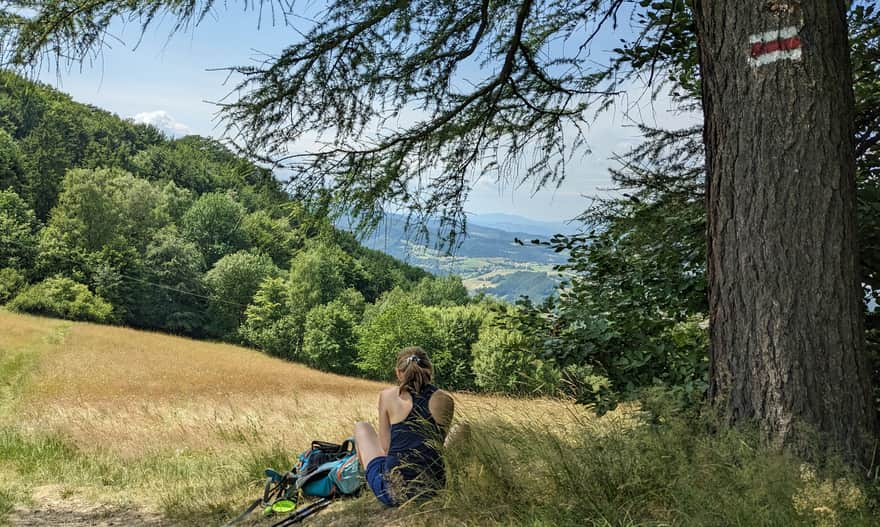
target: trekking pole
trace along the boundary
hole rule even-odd
[[[271,527],[287,527],[299,523],[328,506],[333,501],[329,498],[323,498],[296,512],[292,515],[272,525]]]
[[[240,522],[253,512],[258,506],[267,504],[271,502],[273,498],[278,498],[283,493],[285,481],[285,477],[280,477],[273,483],[273,478],[269,478],[266,483],[263,496],[254,501],[238,516],[222,526],[225,527],[231,527]]]
[[[258,498],[243,512],[238,516],[224,525],[223,527],[231,527],[238,523],[254,511],[262,502],[262,498]]]

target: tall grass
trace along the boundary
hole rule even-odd
[[[290,468],[294,455],[313,439],[340,440],[349,435],[354,420],[374,418],[376,393],[383,385],[325,374],[238,348],[88,324],[67,325],[0,312],[0,378],[4,391],[0,424],[0,521],[14,506],[41,507],[45,496],[113,505],[113,511],[141,510],[157,512],[174,525],[218,525],[232,517],[261,493],[263,468]],[[436,499],[385,511],[368,492],[356,499],[340,501],[308,522],[316,526],[442,525],[611,526],[660,525],[877,525],[876,489],[832,462],[817,469],[792,456],[766,449],[751,433],[711,427],[709,423],[663,409],[665,419],[646,419],[640,408],[628,406],[599,419],[578,406],[562,402],[456,394],[458,419],[470,423],[470,432],[446,450],[448,486]],[[252,524],[268,525],[255,514]],[[123,516],[117,523],[138,523]]]
[[[880,518],[871,489],[841,465],[831,462],[820,471],[789,455],[763,448],[755,436],[739,430],[710,432],[705,423],[677,416],[658,426],[584,420],[566,434],[559,434],[551,428],[499,421],[476,422],[468,444],[447,451],[450,479],[443,497],[421,507],[420,513],[398,519],[399,524],[534,525],[622,526],[637,525],[829,525],[877,525]]]

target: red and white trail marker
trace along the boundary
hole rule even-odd
[[[800,60],[802,56],[802,41],[795,26],[783,28],[749,36],[750,51],[749,64],[755,67],[766,65],[783,59]]]

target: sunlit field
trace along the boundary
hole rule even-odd
[[[375,420],[376,395],[384,384],[319,372],[247,349],[113,327],[29,317],[0,311],[0,408],[0,516],[14,525],[222,525],[262,492],[262,472],[265,467],[287,468],[312,439],[339,441],[349,435],[355,420]],[[785,455],[765,451],[746,433],[709,434],[674,418],[660,426],[648,424],[645,413],[629,405],[599,419],[584,408],[564,401],[455,394],[458,418],[471,424],[471,435],[446,451],[449,468],[448,489],[433,501],[385,511],[369,494],[341,501],[307,521],[312,525],[819,525],[875,525],[873,490],[853,482],[844,470],[829,466],[819,471]],[[270,525],[273,520],[254,514],[245,525]]]
[[[40,484],[63,484],[68,495],[85,492],[93,499],[108,500],[121,505],[133,500],[142,508],[175,508],[177,500],[188,500],[187,507],[199,506],[188,493],[203,492],[207,498],[211,484],[226,485],[231,474],[239,474],[239,487],[223,489],[245,501],[259,490],[248,482],[258,479],[262,459],[267,464],[286,462],[315,439],[340,441],[350,434],[355,420],[375,420],[377,394],[385,385],[376,382],[328,374],[244,348],[113,327],[29,317],[0,311],[0,347],[5,378],[3,423],[7,450],[13,436],[22,444],[47,440],[64,451],[54,460],[49,446],[47,458],[31,460],[26,471],[57,471],[56,462],[63,464],[64,481],[36,481],[25,484],[40,495]],[[561,435],[589,416],[583,409],[560,401],[535,400],[456,394],[459,414],[469,420],[493,419],[519,423],[543,424]],[[118,485],[106,483],[115,466],[141,473],[148,480],[123,476]],[[213,509],[219,496],[211,496],[207,503]],[[233,508],[236,500],[220,499]]]

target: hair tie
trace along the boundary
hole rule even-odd
[[[409,362],[415,362],[420,365],[421,365],[421,358],[416,355],[412,355],[406,360]]]

